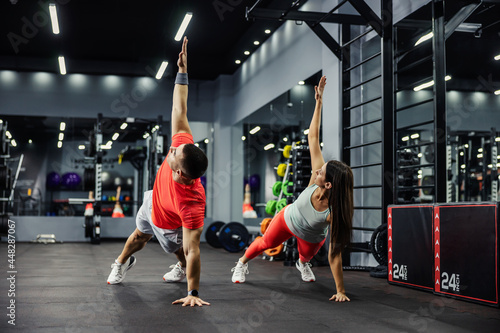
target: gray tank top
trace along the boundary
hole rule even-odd
[[[320,212],[316,210],[312,204],[311,199],[312,195],[318,186],[314,184],[305,189],[299,196],[294,203],[286,207],[284,215],[286,224],[294,235],[310,243],[319,243],[325,238],[328,232],[329,222],[327,218],[330,213],[330,209]]]

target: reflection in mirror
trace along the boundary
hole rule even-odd
[[[13,197],[13,213],[17,215],[84,216],[86,208],[84,202],[75,203],[73,199],[93,199],[96,182],[95,166],[97,162],[96,153],[97,141],[96,130],[97,118],[69,118],[4,116],[1,125],[7,125],[12,138],[10,142],[10,158],[5,161],[13,160],[22,155],[23,161],[19,174],[12,176],[16,181]],[[118,204],[124,216],[132,216],[143,196],[138,194],[152,186],[157,169],[163,160],[169,141],[168,137],[169,127],[158,119],[119,119],[103,118],[100,122],[102,137],[101,147],[103,152],[101,181],[102,189],[101,216],[111,216]],[[15,171],[18,166],[13,164],[8,167]]]

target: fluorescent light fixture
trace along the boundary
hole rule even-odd
[[[422,174],[424,172],[422,170],[418,170],[418,174]]]
[[[500,137],[496,137],[495,140],[496,142],[500,142]],[[499,154],[499,156],[500,156],[500,155]]]
[[[106,144],[106,146],[107,146],[111,147],[113,143],[112,141],[108,141]]]
[[[168,63],[167,61],[163,61],[155,77],[158,80],[160,80],[162,77],[168,65]]]
[[[477,158],[483,158],[483,154],[481,153],[477,155]]]
[[[209,143],[209,139],[207,137],[204,141],[205,144],[208,144]]]
[[[236,64],[241,64],[241,60],[238,59],[236,60],[235,61]]]
[[[119,137],[119,133],[114,133],[112,137],[113,142],[114,141]]]
[[[305,85],[305,82],[303,81],[299,81],[298,84],[301,85]]]
[[[492,164],[489,164],[487,167],[491,169],[493,166]]]
[[[271,30],[270,29],[266,29],[264,32],[266,33],[264,34],[270,34],[271,32]]]
[[[193,15],[191,12],[187,12],[189,13],[186,13],[184,18],[174,39],[177,41],[180,41],[184,35],[185,32],[188,26]]]
[[[248,51],[244,51],[244,55],[250,55],[250,52]]]
[[[498,61],[499,59],[500,61],[500,53],[498,56],[497,54],[494,58],[494,60]]]
[[[416,176],[418,177],[416,178],[421,179],[422,177],[422,175],[420,174]]]
[[[413,88],[414,91],[419,91],[426,88],[430,87],[434,85],[434,80],[430,80],[432,81],[425,83]],[[448,76],[445,76],[445,81],[447,81],[451,80],[451,76],[450,75],[446,75]]]
[[[4,123],[3,122],[2,118],[1,120],[0,118],[0,124]]]
[[[123,130],[127,128],[128,124],[129,123],[124,122],[120,127],[121,130]]]
[[[253,135],[254,134],[258,132],[261,128],[260,126],[257,126],[255,127],[248,132]]]
[[[324,145],[323,141],[322,143],[321,141],[320,146],[323,147]]]
[[[309,129],[306,129],[303,131],[304,135],[308,135],[309,133]]]
[[[150,135],[147,131],[145,134],[144,132],[143,138],[145,139],[149,137]]]
[[[464,165],[463,163],[461,166],[461,169],[465,169],[466,167],[465,163]]]
[[[420,158],[424,155],[422,153],[418,153],[417,157],[418,156]]]
[[[419,138],[419,134],[417,133],[413,134],[409,137],[412,139],[416,139]]]
[[[197,147],[199,147],[199,143],[197,143],[193,144]]]
[[[66,70],[65,60],[64,56],[59,56],[58,58],[60,70],[60,74],[63,75],[65,75],[67,73]]]
[[[6,133],[5,133],[8,138],[11,139],[12,139],[12,135],[11,135],[10,131],[6,131]]]
[[[64,139],[64,133],[59,133],[58,139],[60,140],[58,141],[63,141]]]
[[[243,142],[244,141],[246,140],[246,136],[242,136],[241,138]],[[500,155],[499,154],[499,156],[500,156]]]
[[[108,150],[112,149],[112,146],[102,145],[101,144],[101,149],[104,150]]]
[[[254,45],[258,45],[261,43],[258,41],[254,41],[253,43]]]
[[[483,152],[483,148],[479,148],[478,151],[479,153]]]
[[[66,125],[66,123],[65,122],[61,122],[60,125],[60,131],[65,131]]]
[[[469,145],[467,144],[464,145],[465,148],[469,148]]]
[[[498,90],[493,93],[496,95],[500,95],[500,90]]]
[[[17,147],[17,141],[16,143],[15,139],[12,139],[10,142],[13,147]]]
[[[57,9],[56,4],[52,3],[50,4],[49,5],[49,10],[52,26],[53,33],[57,35],[58,34],[60,33],[57,15]]]
[[[275,147],[275,144],[274,143],[271,143],[267,144],[265,147],[264,145],[264,150],[266,150],[266,151]]]
[[[460,152],[460,156],[464,156],[464,152]],[[499,156],[500,156],[500,155],[499,154]]]
[[[32,139],[29,139],[28,142],[30,144],[34,143],[33,142]]]
[[[416,46],[427,40],[431,39],[433,36],[433,32],[431,32],[423,36],[419,39],[418,40],[415,44],[414,46]]]
[[[57,148],[61,148],[63,144],[63,142],[62,141],[58,141],[57,146]]]
[[[283,139],[284,142],[287,142],[288,140],[287,136],[286,138],[285,136]]]
[[[85,149],[85,145],[79,145],[78,148],[80,150],[84,150]]]
[[[404,137],[400,140],[404,141],[404,142],[409,140],[409,136],[406,136]]]

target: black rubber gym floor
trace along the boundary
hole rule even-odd
[[[315,332],[500,332],[500,309],[437,296],[430,293],[389,285],[385,279],[371,278],[367,272],[349,271],[344,273],[345,286],[351,303],[337,303],[328,301],[335,290],[329,267],[313,267],[317,280],[313,283],[302,283],[296,268],[283,266],[283,262],[254,259],[249,266],[250,273],[245,284],[232,284],[230,271],[240,254],[234,254],[202,244],[202,277],[200,289],[200,296],[213,305],[200,308],[184,308],[179,305],[171,305],[172,301],[186,295],[186,283],[166,284],[161,280],[169,265],[176,262],[174,256],[165,254],[157,243],[150,243],[136,255],[137,265],[128,272],[123,284],[107,286],[106,281],[111,265],[125,242],[105,241],[98,246],[84,243],[45,244],[16,243],[15,281],[9,280],[6,242],[0,243],[0,303],[0,331],[55,332]],[[8,323],[11,311],[6,307],[15,299],[15,327]],[[8,293],[15,288],[15,296]]]

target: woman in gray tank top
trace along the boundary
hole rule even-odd
[[[343,281],[342,261],[341,252],[350,242],[352,234],[353,200],[353,177],[352,170],[343,162],[331,160],[325,163],[321,150],[319,136],[321,121],[322,97],[327,78],[323,76],[315,90],[316,105],[309,129],[308,139],[311,162],[313,172],[308,186],[300,195],[294,203],[281,210],[272,220],[263,237],[256,240],[251,244],[232,270],[232,283],[243,283],[248,273],[248,262],[266,250],[278,246],[291,237],[296,237],[299,254],[299,259],[296,263],[296,267],[300,271],[303,281],[308,282],[316,281],[311,268],[310,260],[324,244],[329,227],[330,231],[329,262],[336,286],[336,292],[329,300],[341,302],[350,300],[346,295]]]

